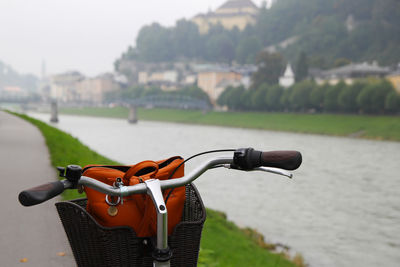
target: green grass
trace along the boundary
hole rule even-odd
[[[105,157],[88,148],[77,139],[66,133],[45,123],[25,115],[12,113],[28,121],[37,127],[43,135],[49,151],[51,163],[53,167],[62,166],[64,167],[71,164],[83,166],[90,164],[116,164],[118,163]],[[72,198],[83,197],[76,190],[66,190],[63,194],[63,199],[74,199]]]
[[[294,267],[294,264],[286,259],[284,255],[278,254],[274,254],[259,245],[255,239],[232,223],[228,221],[221,213],[207,209],[207,219],[203,231],[199,263],[199,267],[209,267],[250,266],[265,266]],[[79,142],[79,140],[66,133],[48,125],[40,121],[27,116],[13,113],[37,126],[42,133],[46,141],[50,154],[52,166],[65,166],[71,164],[77,164],[83,166],[89,164],[119,164],[93,151],[86,146]],[[64,197],[66,199],[71,199],[81,197],[75,190],[68,190]]]
[[[400,141],[400,116],[378,116],[356,115],[328,114],[312,114],[278,113],[244,112],[210,112],[204,115],[201,111],[185,110],[161,109],[146,109],[141,108],[137,110],[139,120],[164,121],[183,123],[211,125],[234,127],[262,129],[269,130],[342,136],[351,136],[371,139]],[[63,108],[59,112],[66,114],[95,116],[121,118],[128,118],[128,109],[121,107],[113,108]]]
[[[252,238],[234,224],[226,220],[225,216],[218,212],[207,209],[207,219],[204,226],[201,247],[207,254],[207,260],[212,264],[206,266],[219,266],[223,267],[244,266],[263,266],[270,267],[277,266],[281,267],[288,266],[295,266],[292,262],[288,261],[282,254],[274,254],[263,248]]]

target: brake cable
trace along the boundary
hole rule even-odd
[[[199,153],[192,156],[188,158],[181,163],[176,167],[168,178],[169,179],[173,178],[172,177],[179,168],[186,162],[194,158],[205,154],[223,152],[233,152],[237,150],[235,149],[221,149],[219,150],[212,150]],[[165,204],[167,204],[167,202],[174,189],[173,187],[169,192],[165,200]]]

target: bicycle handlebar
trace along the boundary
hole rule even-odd
[[[71,187],[73,185],[67,180],[62,180],[64,181],[59,181],[47,183],[30,189],[25,190],[20,193],[18,197],[20,203],[24,206],[31,206],[39,204],[56,196],[62,193],[66,189]]]
[[[296,151],[279,151],[263,152],[255,150],[252,148],[247,148],[245,149],[239,149],[235,151],[234,156],[234,163],[235,167],[245,170],[250,170],[261,166],[268,167],[272,167],[279,168],[287,170],[295,170],[301,165],[302,161],[302,156],[300,152]]]
[[[111,196],[118,196],[122,197],[129,196],[135,194],[141,194],[147,192],[147,188],[144,183],[140,183],[133,186],[123,186],[119,188],[114,187],[103,183],[96,180],[88,177],[82,176],[77,184],[87,186],[96,190],[102,193],[107,194]],[[211,168],[215,166],[226,164],[231,164],[234,160],[230,157],[222,157],[208,160],[190,173],[184,177],[166,180],[161,180],[160,185],[162,190],[180,187],[190,183],[193,181],[206,171]]]
[[[233,157],[221,157],[209,159],[190,173],[184,177],[160,181],[160,185],[162,190],[183,186],[192,182],[210,168],[223,165],[227,165],[231,168],[248,171],[255,169],[261,166],[279,168],[289,170],[297,169],[302,164],[302,157],[300,153],[296,151],[279,151],[265,152],[257,151],[251,148],[239,149],[235,151]],[[97,180],[83,176],[76,180],[77,166],[73,165],[74,176],[70,180],[66,180],[54,182],[23,191],[19,195],[19,200],[22,205],[29,206],[39,204],[60,194],[66,189],[75,188],[79,185],[87,186],[105,194],[112,196],[117,196],[124,197],[129,195],[147,193],[147,188],[144,182],[133,186],[122,186],[118,188],[105,184]],[[68,175],[65,176],[69,179]]]

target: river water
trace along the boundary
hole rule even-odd
[[[186,158],[196,153],[212,149],[250,147],[262,150],[300,150],[303,155],[303,165],[295,171],[293,180],[270,174],[255,172],[247,173],[231,170],[221,169],[208,171],[195,182],[201,193],[206,206],[226,212],[228,219],[243,227],[248,226],[256,229],[264,235],[267,241],[282,243],[290,246],[293,251],[300,252],[311,267],[361,266],[365,267],[380,266],[391,267],[400,266],[400,177],[398,173],[400,158],[400,143],[354,139],[350,138],[219,127],[141,121],[134,125],[128,124],[126,120],[118,119],[60,116],[60,121],[56,126],[71,134],[96,151],[108,157],[126,164],[131,164],[148,159],[157,160],[176,155],[180,155]],[[186,165],[187,170],[193,169],[202,159],[194,159]],[[49,121],[49,115],[37,114],[29,114],[45,121]]]

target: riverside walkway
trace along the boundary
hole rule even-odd
[[[56,201],[52,200],[34,207],[23,207],[18,201],[18,192],[28,188],[56,180],[57,172],[50,166],[49,154],[44,139],[38,129],[29,123],[21,119],[0,110],[0,175],[1,179],[0,194],[0,266],[7,266],[76,266],[71,250],[54,205]]]

